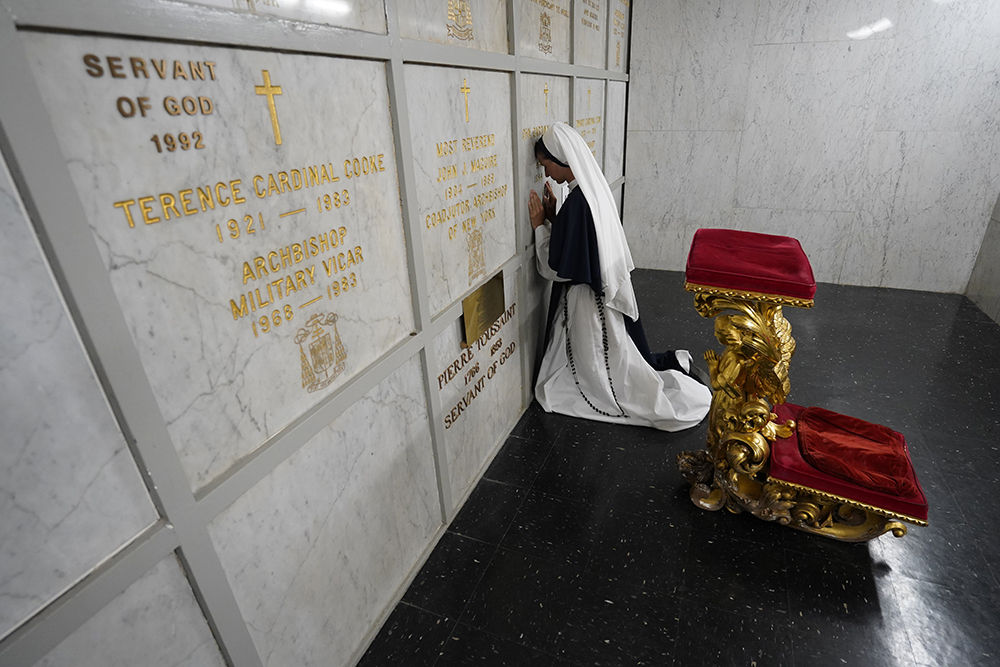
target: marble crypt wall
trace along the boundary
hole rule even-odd
[[[348,0],[315,4],[270,0],[204,0],[169,3],[0,1],[0,234],[0,286],[8,296],[0,307],[0,407],[5,445],[0,450],[0,665],[351,665],[356,662],[530,401],[545,311],[545,286],[535,270],[526,194],[544,183],[531,151],[536,138],[557,119],[577,126],[604,168],[620,202],[623,185],[630,4],[627,0]],[[462,302],[497,275],[502,282],[503,311],[478,339],[466,341]]]
[[[992,0],[899,0],[824,2],[720,0],[716,2],[648,2],[635,4],[628,126],[627,187],[623,215],[637,267],[682,270],[693,232],[700,227],[725,227],[795,236],[802,242],[820,282],[964,293],[1000,189],[1000,97],[996,93],[996,73],[1000,67],[1000,14]]]

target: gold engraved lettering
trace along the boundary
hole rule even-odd
[[[197,208],[191,208],[191,203],[188,198],[193,194],[193,189],[186,189],[178,192],[179,197],[181,201],[181,207],[185,215],[192,215],[198,213]]]
[[[115,78],[127,78],[120,57],[108,56],[106,59],[110,75]]]
[[[147,73],[144,59],[136,57],[130,57],[129,59],[132,69],[133,75],[135,78],[139,78],[140,74],[145,78],[149,78],[148,71]]]
[[[175,80],[179,78],[183,78],[184,80],[188,80],[188,76],[184,69],[183,64],[179,61],[174,61],[174,68],[173,77]]]
[[[130,208],[134,203],[135,205],[135,200],[123,200],[125,201],[114,202],[114,206],[118,208],[122,208],[124,211],[130,228],[134,228],[135,226],[131,213]]]
[[[149,214],[152,213],[152,208],[147,205],[148,203],[156,200],[156,198],[151,196],[146,197],[142,197],[138,199],[138,203],[142,212],[145,224],[152,224],[160,221],[160,217],[151,218]]]
[[[83,61],[86,67],[87,74],[96,78],[103,76],[104,71],[100,64],[100,58],[94,54],[85,54],[83,57]]]
[[[240,196],[240,191],[239,186],[241,183],[241,179],[231,180],[229,185],[233,196],[234,203],[239,204],[245,203],[246,199]]]
[[[282,143],[276,108],[274,101],[274,96],[283,94],[280,86],[272,86],[270,80],[269,70],[262,70],[264,85],[260,86],[255,86],[255,91],[257,95],[267,95],[268,107],[272,123],[272,127],[276,145],[281,145]]]
[[[468,87],[466,79],[463,79],[463,85],[460,89],[461,92],[464,93],[465,103],[465,108],[466,122],[469,123],[468,93],[472,91],[470,87]]]
[[[155,70],[161,79],[166,79],[166,61],[162,59],[158,61],[154,59],[151,59],[151,63],[152,63]]]

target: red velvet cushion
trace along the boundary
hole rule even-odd
[[[928,513],[927,501],[912,466],[903,435],[893,432],[899,439],[901,456],[905,464],[899,472],[907,480],[899,487],[905,492],[897,493],[891,489],[881,489],[871,488],[819,469],[810,464],[803,456],[800,449],[798,429],[790,438],[776,440],[772,445],[770,464],[770,476],[776,480],[790,482],[881,509],[887,512],[926,521]],[[799,421],[804,407],[786,403],[772,408],[782,423],[790,419]],[[815,430],[820,421],[805,419],[812,422],[811,429]]]
[[[816,283],[807,257],[796,238],[724,229],[699,229],[695,233],[687,260],[686,279],[691,283],[741,291],[749,291],[812,300],[816,290]]]
[[[889,428],[817,407],[808,407],[799,414],[797,431],[800,451],[806,461],[819,470],[867,488],[906,497],[916,494],[916,485],[909,477],[911,467],[903,436]]]

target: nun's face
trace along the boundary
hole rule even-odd
[[[544,169],[545,175],[559,183],[565,183],[575,179],[570,168],[561,166],[545,156],[536,154],[536,160]]]

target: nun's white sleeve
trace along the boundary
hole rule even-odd
[[[542,277],[552,281],[561,282],[568,282],[568,279],[560,277],[549,265],[549,252],[551,232],[550,224],[548,222],[538,226],[534,231],[536,255],[536,266],[539,273]]]

